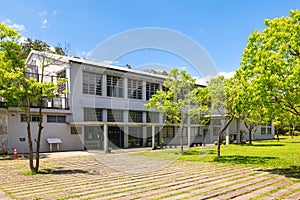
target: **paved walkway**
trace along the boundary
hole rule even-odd
[[[86,152],[71,152],[69,153],[56,153],[44,155],[48,158],[41,159],[41,166],[43,170],[51,170],[52,174],[42,174],[31,176],[26,176],[22,173],[28,169],[28,161],[20,159],[16,160],[0,160],[0,188],[8,194],[14,199],[132,199],[242,199],[248,199],[256,197],[259,199],[300,199],[300,184],[299,179],[293,179],[251,168],[242,167],[238,166],[234,167],[221,164],[216,164],[190,162],[168,161],[159,159],[139,157],[126,152],[121,152],[113,154],[105,154],[97,152],[88,153]],[[9,199],[6,195],[0,192],[0,199]]]

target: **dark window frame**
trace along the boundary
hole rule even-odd
[[[66,123],[66,116],[64,115],[47,115],[47,123]],[[52,120],[49,119],[53,118],[52,119]]]

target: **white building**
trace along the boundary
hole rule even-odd
[[[48,67],[48,79],[55,82],[58,78],[63,77],[68,80],[67,84],[60,85],[59,90],[70,90],[69,94],[57,93],[57,97],[53,99],[48,99],[43,110],[43,123],[44,127],[41,142],[41,152],[49,151],[48,138],[61,138],[60,151],[92,149],[106,150],[110,147],[115,148],[150,147],[154,145],[153,140],[159,145],[162,138],[167,145],[180,145],[180,140],[177,134],[177,127],[164,124],[163,116],[157,112],[150,112],[144,106],[156,91],[163,88],[162,86],[165,76],[145,72],[127,68],[89,61],[71,57],[47,54],[48,58],[57,60]],[[0,146],[2,140],[2,147],[17,148],[20,153],[28,152],[26,124],[23,114],[19,108],[7,108],[1,107],[0,114]],[[211,119],[211,123],[205,126],[187,123],[185,128],[184,143],[188,145],[203,143],[212,143],[217,140],[217,133],[223,124],[221,118],[216,117]],[[32,51],[27,60],[28,68],[32,76],[39,77],[39,72],[40,61],[46,54],[40,52]],[[236,119],[224,133],[224,139],[235,138],[242,132],[248,130]],[[270,126],[259,126],[255,134],[255,139],[272,139],[274,135],[274,128]],[[32,123],[32,132],[35,138],[37,133],[38,109],[33,107],[31,119]],[[247,140],[248,134],[242,134]],[[57,150],[54,145],[53,150]]]

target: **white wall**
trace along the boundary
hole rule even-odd
[[[41,143],[41,147],[40,152],[49,152],[49,145],[46,140],[47,138],[52,137],[57,137],[62,139],[62,144],[60,144],[60,151],[75,150],[83,150],[84,146],[83,147],[82,136],[84,134],[78,135],[70,135],[70,127],[65,123],[47,123],[47,118],[45,113],[43,117],[43,124],[44,128],[42,132]],[[27,129],[27,122],[21,122],[20,113],[16,112],[9,112],[8,121],[8,127],[9,131],[8,138],[8,147],[12,148],[16,147],[19,154],[20,153],[25,153],[29,152],[28,144]],[[31,122],[31,131],[33,140],[37,138],[38,122]],[[20,141],[20,138],[26,138],[25,142]],[[34,152],[36,149],[34,143]],[[12,151],[9,152],[12,153]]]

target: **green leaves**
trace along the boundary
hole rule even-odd
[[[164,83],[163,82],[164,87],[168,88],[168,91],[159,90],[153,95],[149,101],[150,102],[144,106],[149,109],[153,108],[156,110],[166,114],[168,119],[164,122],[178,125],[184,122],[186,118],[187,112],[190,102],[189,94],[195,84],[195,80],[187,73],[176,68],[173,68],[169,73]]]
[[[234,108],[243,116],[244,120],[254,122],[265,121],[277,118],[277,116],[288,116],[288,113],[296,116],[300,116],[300,41],[300,26],[299,22],[300,16],[300,11],[290,11],[290,17],[283,17],[265,21],[266,28],[262,32],[254,31],[249,37],[247,45],[243,53],[240,69],[237,70],[235,77],[240,86],[240,90],[235,102]],[[283,115],[279,113],[285,113]]]

